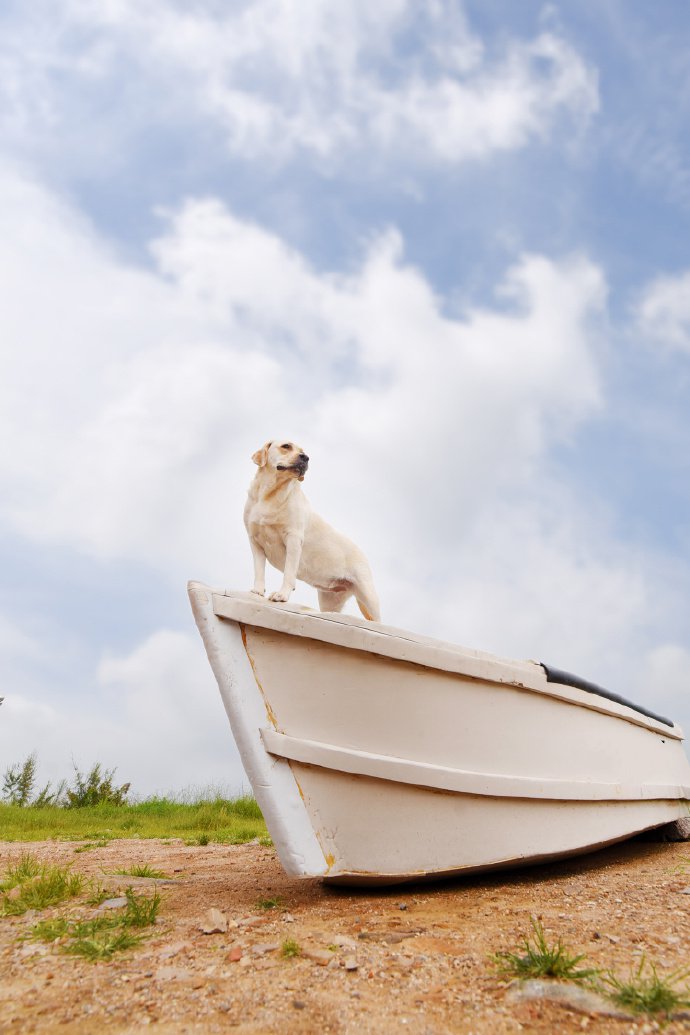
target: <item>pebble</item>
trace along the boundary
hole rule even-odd
[[[591,1015],[606,1016],[615,1018],[630,1019],[632,1015],[616,1007],[606,999],[576,985],[555,981],[532,979],[523,982],[509,991],[507,995],[508,1002],[516,1003],[528,1001],[541,1000],[560,1004],[577,1011]]]
[[[199,928],[203,933],[208,935],[216,933],[226,933],[228,928],[227,919],[223,913],[215,907],[208,909]]]
[[[361,940],[365,940],[379,942],[390,945],[397,944],[408,938],[413,937],[418,931],[361,931],[357,937]]]
[[[159,959],[163,960],[172,958],[180,952],[188,947],[187,943],[180,942],[178,943],[172,944],[160,950],[158,954]]]
[[[163,981],[183,979],[188,976],[188,971],[184,970],[184,969],[171,966],[165,966],[157,969],[154,974],[154,980],[159,981]]]
[[[264,955],[267,953],[277,951],[280,947],[279,943],[263,943],[254,945],[250,948],[253,954],[259,956]]]
[[[108,899],[102,902],[98,908],[97,911],[112,909],[117,909],[126,906],[128,901],[126,897],[119,897]]]
[[[347,971],[356,971],[358,968],[358,963],[354,957],[350,956],[351,957],[346,957],[343,963],[344,969]]]
[[[261,923],[261,919],[257,917],[248,917],[236,921],[232,921],[230,926],[234,928],[240,928],[247,929],[257,925],[257,924]]]
[[[356,940],[347,935],[338,934],[328,939],[328,944],[333,944],[341,948],[345,948],[356,949],[357,945]]]
[[[330,952],[309,948],[302,949],[301,955],[306,958],[316,963],[320,966],[327,966],[335,956]]]
[[[239,962],[243,955],[241,947],[235,945],[230,951],[227,958],[229,962]]]
[[[49,950],[48,945],[36,944],[26,945],[16,950],[16,955],[22,959],[33,956],[44,956],[48,954]]]

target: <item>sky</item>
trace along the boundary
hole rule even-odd
[[[312,458],[304,489],[317,512],[359,544],[370,559],[386,623],[505,656],[540,660],[571,671],[690,726],[690,11],[685,0],[600,0],[595,4],[501,0],[68,0],[4,1],[0,8],[0,691],[0,774],[35,750],[41,784],[101,762],[140,796],[216,785],[239,793],[248,786],[187,601],[188,578],[230,589],[250,589],[253,565],[241,518],[255,450],[272,437],[298,441]],[[300,583],[292,601],[316,606],[316,591]]]

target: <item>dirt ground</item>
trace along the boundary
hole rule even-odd
[[[104,876],[110,870],[146,864],[166,872],[171,880],[158,885],[163,897],[159,920],[144,944],[108,962],[94,963],[61,954],[57,948],[21,939],[37,916],[0,919],[0,1033],[136,1033],[149,1028],[165,1035],[225,1032],[359,1035],[407,1032],[416,1035],[501,1035],[505,1033],[650,1033],[662,1027],[647,1018],[610,1017],[584,1007],[516,997],[517,986],[499,978],[489,956],[495,952],[515,949],[530,930],[530,917],[539,917],[549,940],[559,937],[594,965],[627,976],[644,954],[662,974],[690,963],[690,844],[653,844],[635,841],[563,863],[430,884],[371,890],[335,888],[285,877],[273,849],[258,844],[190,846],[175,842],[121,840],[77,855],[74,843],[0,844],[0,872],[28,850],[46,861],[65,863],[111,887],[152,888],[154,880]],[[57,915],[90,916],[95,910],[83,900],[40,912],[41,918]],[[226,933],[204,934],[200,929],[210,908],[223,912],[228,925]],[[667,1033],[690,1032],[689,1013],[676,1017],[664,1029]],[[280,948],[287,938],[300,944],[302,955],[286,959]],[[259,899],[280,899],[274,908],[261,908]]]

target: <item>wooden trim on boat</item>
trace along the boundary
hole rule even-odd
[[[474,772],[368,752],[321,742],[291,737],[264,726],[260,732],[266,751],[278,757],[341,772],[434,789],[472,795],[505,798],[538,799],[566,801],[618,801],[690,799],[690,787],[658,784],[628,784],[565,780]]]

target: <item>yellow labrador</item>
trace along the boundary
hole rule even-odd
[[[308,467],[309,458],[300,447],[291,442],[268,441],[252,458],[258,470],[250,486],[244,516],[254,561],[254,594],[265,595],[265,560],[285,574],[280,590],[269,595],[271,601],[288,601],[298,578],[318,589],[319,608],[323,611],[341,611],[347,600],[354,595],[365,618],[376,622],[380,618],[379,603],[368,562],[357,546],[330,526],[313,511],[300,486]]]

